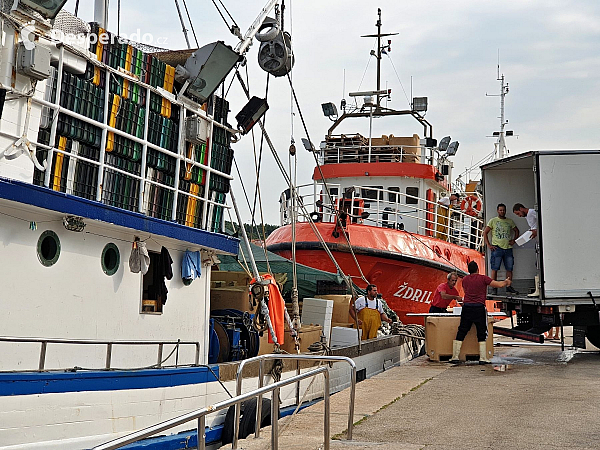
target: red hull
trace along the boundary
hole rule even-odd
[[[383,297],[404,323],[423,323],[422,318],[405,316],[409,313],[420,313],[427,312],[437,286],[446,281],[447,273],[456,269],[464,275],[467,271],[468,262],[474,260],[483,269],[484,259],[479,252],[433,238],[391,229],[373,227],[353,224],[348,226],[348,233],[359,264],[367,280],[371,283],[376,284]],[[323,249],[309,225],[302,223],[297,225],[297,246],[296,255],[298,263],[329,272],[336,273],[335,266]],[[318,228],[344,273],[351,275],[354,282],[362,288],[366,287],[366,283],[360,278],[360,273],[343,236],[336,238],[331,237],[334,225],[329,223],[318,223]],[[291,259],[291,225],[277,229],[267,240],[268,249],[286,258]],[[462,295],[461,280],[457,286]],[[489,302],[489,306],[493,308],[493,302]]]

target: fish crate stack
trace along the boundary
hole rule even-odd
[[[210,173],[193,163],[201,164],[230,175],[233,158],[230,132],[214,125],[211,133],[202,141],[181,140],[180,120],[184,110],[166,98],[175,91],[175,68],[160,60],[160,54],[147,53],[138,48],[136,43],[125,40],[92,23],[90,32],[99,38],[90,40],[90,50],[98,60],[116,71],[89,62],[84,74],[71,74],[66,66],[61,75],[53,66],[51,75],[45,82],[44,100],[56,103],[58,78],[61,78],[59,103],[61,107],[97,122],[105,124],[125,134],[107,130],[104,148],[101,127],[61,112],[55,119],[52,108],[43,107],[38,138],[40,144],[51,145],[55,148],[50,166],[50,188],[124,209],[141,212],[149,216],[165,220],[173,220],[183,225],[220,232],[223,225],[223,208],[229,188],[229,180],[221,175]],[[224,99],[214,96],[201,107],[219,123],[226,124],[229,105]],[[47,174],[35,169],[33,181],[36,185],[44,185]],[[48,150],[38,146],[36,153],[40,162],[48,158]],[[160,149],[147,147],[134,139],[145,139]],[[50,142],[54,119],[56,130],[54,142]],[[176,211],[172,210],[177,189]],[[203,198],[212,201],[207,209]],[[178,163],[179,154],[188,158]],[[141,86],[135,80],[150,86]],[[99,187],[100,174],[103,181]]]
[[[302,304],[301,322],[304,324],[321,325],[323,328],[323,333],[328,343],[330,342],[331,328],[334,304],[333,300],[329,300],[313,298],[304,298]]]
[[[337,135],[327,136],[325,142],[326,146],[324,150],[324,159],[325,163],[337,163],[339,154],[339,162],[360,162],[360,148],[368,144],[368,139],[358,133],[354,134],[346,135]]]

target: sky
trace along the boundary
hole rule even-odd
[[[399,33],[392,37],[392,51],[382,59],[382,85],[392,89],[391,109],[407,109],[412,85],[413,97],[427,96],[429,105],[426,118],[433,126],[433,137],[439,140],[449,135],[460,143],[457,155],[453,158],[455,176],[494,152],[493,132],[499,130],[500,99],[485,94],[499,94],[498,63],[509,85],[506,106],[507,130],[513,130],[516,137],[506,138],[510,155],[532,150],[600,148],[600,3],[596,0],[424,0],[420,1],[384,0],[373,2],[349,0],[286,0],[284,26],[292,35],[295,60],[292,79],[311,141],[317,148],[332,123],[322,114],[321,103],[332,102],[338,105],[347,92],[376,89],[376,60],[369,54],[376,44],[374,39],[359,36],[376,33],[377,7],[382,9],[382,31]],[[305,135],[298,111],[292,105],[288,79],[270,76],[268,88],[269,110],[266,115],[266,129],[286,167],[288,163],[288,149],[293,136],[298,151],[297,184],[311,184],[314,165],[313,155],[303,149],[300,141]],[[174,2],[154,0],[121,0],[121,35],[151,36],[155,45],[172,49],[187,48]],[[239,41],[230,32],[210,0],[186,1],[200,46],[220,39],[233,47]],[[279,196],[286,184],[268,148],[264,143],[260,182],[264,223],[279,224]],[[255,155],[260,151],[260,132],[256,126],[255,145],[249,134],[233,146],[243,185],[252,204],[256,180]],[[422,127],[410,117],[374,119],[373,136],[422,134]],[[267,0],[221,0],[244,33],[256,17]],[[267,75],[258,67],[257,56],[259,44],[256,40],[246,56],[251,95],[265,97]],[[235,79],[226,97],[230,102],[230,123],[235,125],[234,117],[245,104],[245,96]],[[232,186],[245,222],[252,216],[234,165]],[[352,119],[341,125],[335,132],[369,134],[368,120]],[[108,30],[117,32],[117,1],[111,0]],[[93,19],[92,1],[80,4],[79,16],[87,22]],[[68,0],[66,9],[73,13],[76,0]],[[469,175],[475,179],[479,172],[475,169]],[[257,209],[256,220],[260,223],[260,214]]]

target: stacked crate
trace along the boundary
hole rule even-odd
[[[181,224],[197,228],[201,227],[202,223],[202,215],[204,203],[196,198],[182,193],[184,192],[200,198],[204,195],[204,187],[206,174],[204,170],[190,163],[186,163],[181,165],[180,169],[179,190],[183,192],[179,194],[178,201],[178,208],[176,216],[176,221]],[[190,142],[186,142],[186,154],[187,158],[205,165],[207,164],[207,157],[206,144],[195,144]]]

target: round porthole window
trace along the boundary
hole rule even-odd
[[[57,234],[50,230],[46,230],[39,237],[37,245],[37,252],[40,262],[45,266],[49,267],[56,263],[60,254],[60,242]]]
[[[113,243],[109,243],[104,247],[101,258],[101,262],[104,273],[110,276],[115,274],[119,268],[120,262],[120,254],[117,246]]]

